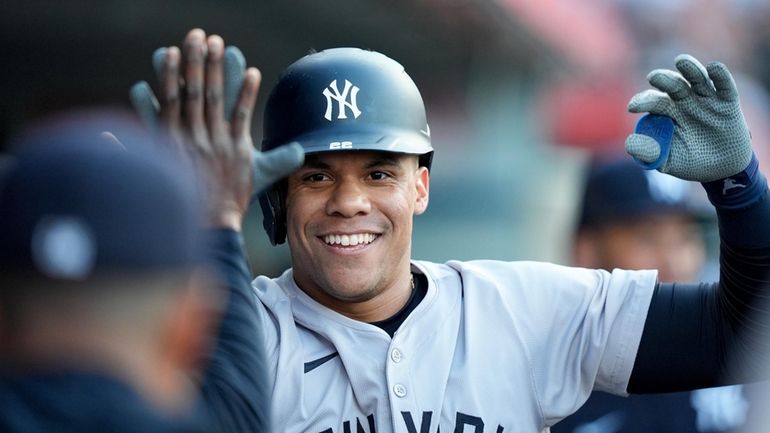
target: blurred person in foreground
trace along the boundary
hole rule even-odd
[[[263,346],[255,327],[259,316],[249,291],[249,273],[242,250],[239,226],[251,192],[249,143],[236,128],[222,144],[216,164],[206,164],[191,147],[178,146],[176,155],[146,137],[137,136],[138,126],[112,116],[68,115],[46,123],[20,138],[0,178],[0,423],[1,432],[148,432],[265,431],[268,414]],[[238,101],[245,113],[253,106],[253,97]],[[104,129],[115,133],[122,142],[102,136]]]
[[[573,245],[573,261],[576,266],[612,270],[616,268],[633,269],[658,269],[660,281],[694,282],[712,275],[705,275],[707,260],[706,231],[714,229],[716,215],[706,204],[706,197],[701,195],[686,182],[653,170],[645,170],[628,158],[597,157],[589,167]],[[594,392],[584,406],[575,413],[552,428],[553,433],[641,433],[645,432],[674,433],[728,432],[745,423],[748,406],[741,385],[684,392],[649,395],[633,395],[623,398],[600,392]]]

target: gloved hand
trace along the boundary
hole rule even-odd
[[[740,107],[736,85],[728,69],[722,63],[714,62],[705,67],[690,55],[685,54],[675,57],[677,71],[658,69],[650,72],[647,77],[650,84],[659,90],[650,89],[634,95],[628,105],[628,110],[633,113],[647,112],[673,119],[673,133],[670,139],[670,146],[666,146],[666,137],[659,138],[663,146],[653,137],[660,134],[645,134],[638,130],[627,138],[625,147],[627,152],[643,163],[662,172],[687,180],[702,182],[709,182],[730,177],[744,171],[752,160],[752,152],[750,134]],[[641,120],[640,126],[653,118]]]
[[[252,169],[252,202],[256,201],[258,193],[276,181],[282,178],[301,165],[304,159],[304,150],[298,143],[280,147],[270,152],[262,153],[253,148]],[[233,120],[235,106],[241,90],[246,66],[245,58],[240,50],[234,46],[228,46],[225,50],[222,68],[223,82],[224,113],[229,120]],[[132,86],[129,93],[130,100],[141,120],[150,129],[157,132],[160,128],[160,105],[155,95],[146,81],[139,81]],[[163,63],[167,50],[164,46],[153,52],[152,63],[157,79],[162,83],[163,75]]]

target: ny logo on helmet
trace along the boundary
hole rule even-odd
[[[332,109],[333,105],[332,98],[338,102],[338,114],[337,119],[347,119],[346,108],[350,109],[356,119],[361,113],[357,106],[357,95],[359,88],[345,79],[344,87],[341,94],[337,86],[337,80],[335,79],[330,83],[328,87],[324,89],[323,94],[326,98],[327,102],[326,109],[324,117],[331,122],[332,118]],[[350,101],[347,100],[349,95]]]

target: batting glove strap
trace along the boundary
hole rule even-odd
[[[736,210],[748,208],[756,203],[764,197],[767,190],[767,183],[765,178],[758,169],[758,159],[752,152],[752,156],[748,166],[742,171],[734,175],[721,179],[709,182],[703,182],[702,184],[712,204],[718,208],[728,210]]]

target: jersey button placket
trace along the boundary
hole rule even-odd
[[[386,375],[388,385],[390,408],[393,419],[392,418],[394,432],[401,432],[403,426],[401,416],[402,412],[414,412],[416,409],[414,400],[417,394],[414,393],[413,384],[410,379],[410,360],[404,348],[403,336],[396,335],[392,341],[389,350],[386,355],[387,359]]]
[[[406,396],[407,392],[406,386],[401,383],[397,383],[393,385],[392,390],[395,395],[400,398],[404,398]],[[390,358],[393,363],[397,364],[401,362],[403,358],[402,352],[397,348],[393,348],[390,352]]]
[[[390,356],[391,360],[395,363],[397,363],[401,362],[403,356],[401,352],[398,348],[393,348],[390,354]]]

